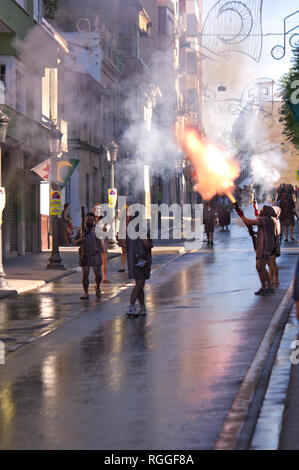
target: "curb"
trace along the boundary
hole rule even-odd
[[[291,311],[284,329],[277,353],[269,382],[251,442],[250,450],[279,450],[281,441],[284,431],[284,420],[285,412],[288,406],[288,393],[293,365],[291,359],[292,351],[291,344],[298,339],[298,321],[296,315],[294,302],[292,302]]]
[[[276,310],[260,344],[251,364],[241,385],[231,408],[225,420],[224,424],[215,444],[214,450],[226,450],[247,449],[250,443],[258,415],[261,408],[263,399],[265,395],[271,372],[271,368],[267,363],[271,351],[272,353],[270,360],[272,366],[275,359],[279,342],[273,354],[271,349],[277,336],[281,330],[280,340],[290,310],[289,305],[292,297],[293,285],[293,280]],[[250,407],[253,406],[253,402],[256,392],[261,393],[261,388],[264,395],[257,397],[258,401],[262,400],[259,407],[254,409],[254,414],[256,418],[253,423],[253,417],[249,415]],[[246,427],[246,422],[247,418],[251,426],[250,431]],[[259,387],[259,381],[263,378],[264,387]],[[265,368],[268,376],[264,376]]]
[[[44,286],[52,282],[54,282],[64,277],[70,276],[71,275],[77,272],[77,269],[72,269],[56,276],[55,277],[48,280],[34,281],[32,281],[32,284],[27,287],[20,287],[22,288],[16,290],[12,289],[5,291],[0,292],[0,301],[6,298],[11,296],[18,295],[31,291]]]
[[[65,271],[64,271],[60,274],[47,280],[36,281],[32,281],[32,284],[27,287],[22,287],[19,289],[9,289],[4,291],[0,291],[0,301],[3,299],[13,296],[15,296],[29,292],[36,289],[44,286],[48,284],[56,281],[65,277],[70,276],[78,272],[80,272],[79,271],[78,267]],[[119,254],[121,253],[111,253],[108,257],[108,259],[111,259],[121,255]]]

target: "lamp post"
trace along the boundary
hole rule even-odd
[[[57,163],[58,157],[61,153],[61,146],[62,134],[60,130],[53,124],[49,132],[49,136],[50,152],[52,157],[51,164],[51,179],[50,183],[51,187],[51,191],[59,191],[60,189],[57,183]],[[59,251],[59,234],[58,215],[50,215],[52,222],[52,252],[46,269],[61,270],[65,270]]]
[[[2,212],[4,208],[5,202],[5,194],[3,190],[1,192],[1,198],[0,202],[1,206],[1,211],[0,218],[1,216],[0,225],[0,289],[7,289],[8,287],[7,283],[5,279],[6,276],[3,268],[2,243]],[[8,116],[0,110],[0,187],[2,188],[2,145],[5,143],[9,120]]]
[[[107,159],[110,164],[110,188],[114,190],[115,182],[115,164],[117,160],[119,147],[117,143],[113,141],[112,141],[109,148],[107,150]],[[112,247],[116,245],[115,226],[116,222],[115,221],[112,225],[112,230],[111,237],[108,241],[109,246]],[[112,208],[112,218],[115,217],[115,208]]]

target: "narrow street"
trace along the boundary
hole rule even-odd
[[[220,232],[217,226],[214,248],[205,247],[197,253],[157,256],[151,279],[146,288],[147,316],[130,319],[123,314],[128,304],[130,287],[126,275],[115,273],[119,268],[119,257],[110,262],[113,284],[103,288],[103,298],[96,301],[91,287],[91,299],[85,303],[79,300],[81,289],[79,272],[30,293],[1,300],[1,338],[8,348],[6,364],[0,367],[0,449],[213,449],[228,413],[272,317],[292,279],[297,259],[298,247],[296,241],[283,246],[283,253],[279,260],[281,283],[274,296],[256,297],[253,292],[259,287],[251,239],[244,228],[234,219],[229,232]]]

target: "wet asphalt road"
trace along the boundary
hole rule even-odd
[[[27,340],[32,342],[7,355],[6,365],[0,367],[0,449],[209,449],[213,448],[228,412],[272,316],[292,278],[297,257],[292,253],[298,244],[289,245],[291,251],[280,258],[281,284],[275,296],[260,298],[252,294],[259,286],[255,268],[255,261],[251,242],[246,231],[234,222],[229,233],[221,233],[217,227],[214,250],[205,248],[199,253],[191,253],[180,257],[155,272],[146,289],[148,316],[129,320],[123,313],[128,304],[129,290],[118,291],[122,283],[109,287],[105,299],[81,304],[78,298],[80,293],[79,274],[18,298],[1,301],[1,324],[4,328],[10,317],[16,315],[14,328],[28,326],[25,316],[32,315],[40,333],[40,322],[45,322],[45,332],[62,322],[69,321],[49,334],[34,341],[32,329],[19,335],[13,328],[6,332],[6,344],[13,349]],[[8,340],[15,331],[16,341]]]

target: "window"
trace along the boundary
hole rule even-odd
[[[43,4],[43,0],[33,0],[33,17],[36,22],[40,22],[42,18]]]
[[[197,58],[196,53],[192,52],[188,52],[187,55],[187,72],[192,74],[196,74],[197,72]]]
[[[119,47],[122,52],[124,52],[126,57],[135,57],[139,58],[139,32],[134,24],[125,24],[121,24],[119,42]]]
[[[158,9],[158,34],[161,35],[165,35],[166,33],[166,7],[162,6],[159,6]]]
[[[1,80],[4,84],[5,87],[6,85],[6,65],[4,64],[0,64],[0,82]]]
[[[167,7],[159,7],[158,10],[158,34],[161,35],[168,35],[170,36],[174,34],[174,22],[173,15]]]
[[[148,15],[146,11],[143,8],[143,10],[139,12],[139,30],[141,35],[148,36],[150,35],[151,27],[152,29],[152,24]]]
[[[25,79],[24,75],[20,70],[16,69],[15,74],[15,104],[16,110],[22,113],[25,113]]]
[[[42,79],[42,114],[47,118],[55,120],[57,119],[57,110],[58,92],[58,88],[57,69],[46,68],[44,77]]]
[[[186,11],[186,0],[179,0],[179,9],[181,13],[182,13]]]
[[[187,17],[187,35],[190,36],[196,36],[198,32],[198,22],[195,14],[188,14]]]
[[[120,37],[119,41],[120,49],[124,52],[126,57],[130,57],[133,55],[132,52],[133,31],[132,25],[130,24],[126,24],[126,23],[120,25]]]
[[[4,104],[5,102],[5,97],[6,79],[6,66],[2,64],[0,64],[0,104]]]

